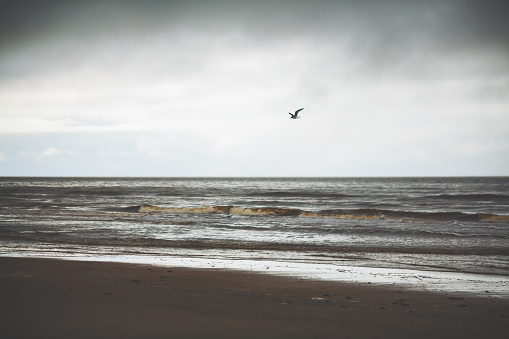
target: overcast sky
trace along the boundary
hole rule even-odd
[[[505,1],[105,1],[1,1],[0,14],[0,176],[418,176],[509,175],[509,2]],[[300,119],[291,120],[288,113],[304,107]]]

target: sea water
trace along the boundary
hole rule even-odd
[[[509,297],[509,177],[427,178],[6,178],[0,178],[0,255],[134,262],[173,266],[233,269],[290,275],[305,278],[380,284],[443,291],[450,290]]]

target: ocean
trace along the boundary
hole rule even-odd
[[[140,263],[159,265],[219,269],[233,269],[294,276],[306,279],[322,279],[440,291],[451,291],[509,298],[509,177],[351,178],[24,178],[2,177],[0,181],[0,255]]]

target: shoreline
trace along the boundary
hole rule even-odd
[[[284,258],[272,259],[247,256],[241,257],[236,253],[234,260],[223,254],[218,256],[215,252],[199,252],[195,253],[187,251],[180,253],[176,252],[171,255],[97,255],[87,256],[79,255],[65,256],[4,254],[0,257],[25,258],[37,258],[61,260],[121,263],[197,269],[223,270],[257,274],[266,274],[293,279],[302,279],[312,281],[336,282],[350,284],[362,284],[386,288],[446,294],[451,293],[462,294],[478,297],[495,297],[509,300],[509,276],[493,274],[484,274],[468,272],[439,271],[416,269],[359,266],[353,265],[346,266],[328,263],[306,263],[304,258],[301,262],[293,257],[289,260]]]
[[[503,298],[479,297],[470,294],[442,293],[397,289],[375,285],[311,280],[292,277],[221,269],[173,268],[143,264],[96,261],[63,260],[44,258],[0,257],[1,326],[3,333],[20,338],[137,338],[141,337],[210,338],[308,338],[312,337],[333,338],[341,337],[358,338],[374,337],[383,338],[423,338],[478,337],[505,338],[509,332],[509,301]]]

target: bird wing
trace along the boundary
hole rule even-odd
[[[295,111],[295,115],[296,115],[305,108],[300,108],[302,109],[297,109],[299,110]]]
[[[292,116],[294,115],[291,113],[287,113],[290,114]]]

